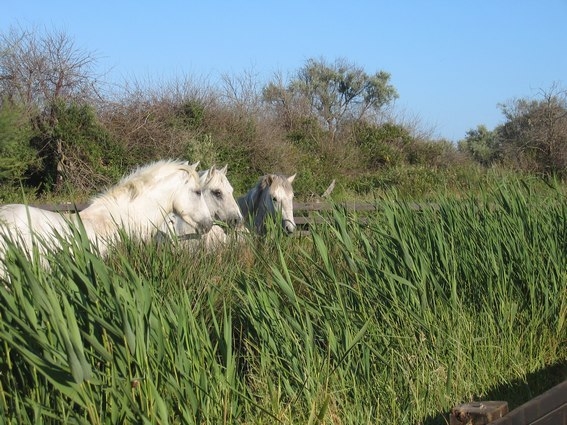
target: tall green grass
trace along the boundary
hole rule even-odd
[[[444,197],[419,210],[392,195],[380,200],[380,211],[363,217],[336,207],[306,236],[289,238],[278,234],[240,239],[214,253],[186,249],[181,242],[170,244],[122,242],[105,261],[93,254],[80,234],[61,252],[51,254],[51,269],[46,271],[14,249],[7,263],[12,278],[7,288],[0,288],[0,414],[9,423],[186,423],[301,424],[422,423],[461,402],[485,396],[495,388],[567,360],[566,205],[560,190],[542,197],[523,184],[510,183],[487,190],[484,196],[458,200]]]

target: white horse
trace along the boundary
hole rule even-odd
[[[199,172],[203,195],[208,208],[213,219],[227,224],[231,226],[235,226],[242,222],[242,215],[233,194],[233,188],[226,176],[227,170],[227,164],[222,169],[218,169],[214,166],[207,170]],[[175,214],[171,214],[157,236],[161,239],[165,235],[175,235],[181,239],[196,239],[198,236],[195,228],[189,225],[181,219]],[[206,248],[212,248],[217,245],[226,242],[226,235],[220,226],[214,225],[209,232],[202,235]]]
[[[236,200],[239,206],[246,223],[253,230],[260,234],[264,234],[266,230],[266,220],[270,217],[281,217],[281,225],[283,230],[288,234],[294,233],[296,227],[294,219],[293,206],[293,199],[294,195],[292,184],[296,174],[288,177],[276,174],[269,174],[263,176],[258,180],[257,184],[244,195]]]
[[[190,165],[186,162],[166,160],[153,163],[140,168],[124,178],[115,186],[94,198],[91,204],[79,213],[66,215],[20,204],[3,205],[0,210],[0,259],[5,257],[7,239],[11,240],[31,256],[33,251],[34,241],[39,242],[40,255],[50,248],[59,247],[59,237],[70,238],[73,234],[73,227],[82,224],[89,239],[99,247],[99,252],[104,256],[110,243],[118,238],[120,228],[128,235],[143,240],[150,238],[163,224],[167,216],[173,212],[198,232],[204,233],[210,230],[213,221],[202,193],[200,180],[196,170],[198,163]]]
[[[226,176],[227,170],[227,165],[221,169],[216,169],[214,165],[210,169],[199,172],[200,180],[202,189],[202,193],[210,213],[213,219],[230,225],[234,226],[242,221],[242,215],[233,195],[233,188]],[[162,229],[164,233],[168,233],[172,232],[179,236],[197,233],[195,228],[175,214],[171,214]]]

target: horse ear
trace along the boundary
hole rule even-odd
[[[211,169],[207,169],[199,172],[200,180],[203,182],[207,181],[210,177]]]
[[[289,183],[292,183],[293,182],[295,178],[297,173],[293,175],[288,177],[287,179]]]
[[[226,175],[227,171],[228,164],[226,164],[223,168],[218,171],[220,172],[225,175]]]
[[[195,171],[199,165],[200,161],[196,161],[198,162],[193,163],[190,167],[194,169]]]

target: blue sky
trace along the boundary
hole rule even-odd
[[[187,76],[214,81],[222,74],[238,76],[245,72],[257,75],[260,82],[266,82],[277,72],[290,77],[310,58],[323,58],[330,62],[341,57],[361,67],[369,74],[382,70],[391,73],[391,82],[400,93],[394,109],[406,121],[418,121],[419,129],[433,131],[432,136],[456,141],[463,138],[467,130],[483,124],[492,129],[505,120],[497,105],[518,98],[534,98],[555,84],[567,90],[567,0],[518,0],[340,1],[298,0],[276,1],[219,1],[215,0],[185,1],[86,1],[4,0],[0,15],[0,31],[5,32],[11,27],[64,31],[78,48],[94,54],[102,72],[108,72],[104,79],[110,82],[136,78],[162,80]]]

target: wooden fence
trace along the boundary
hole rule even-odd
[[[309,224],[319,222],[317,213],[333,209],[333,204],[325,202],[294,202],[294,219],[299,231],[304,234],[309,232]],[[69,203],[61,204],[31,204],[31,206],[51,211],[64,212],[77,212],[87,207],[88,203],[81,203],[77,204]],[[349,211],[368,212],[376,211],[379,209],[377,204],[365,202],[346,202],[341,204]],[[417,203],[415,208],[418,208]]]
[[[331,210],[334,204],[323,202],[308,202],[300,203],[296,202],[294,205],[294,219],[299,234],[308,234],[310,224],[321,221],[318,213]],[[342,205],[346,210],[367,213],[379,210],[377,204],[365,202],[348,202],[337,205]]]

